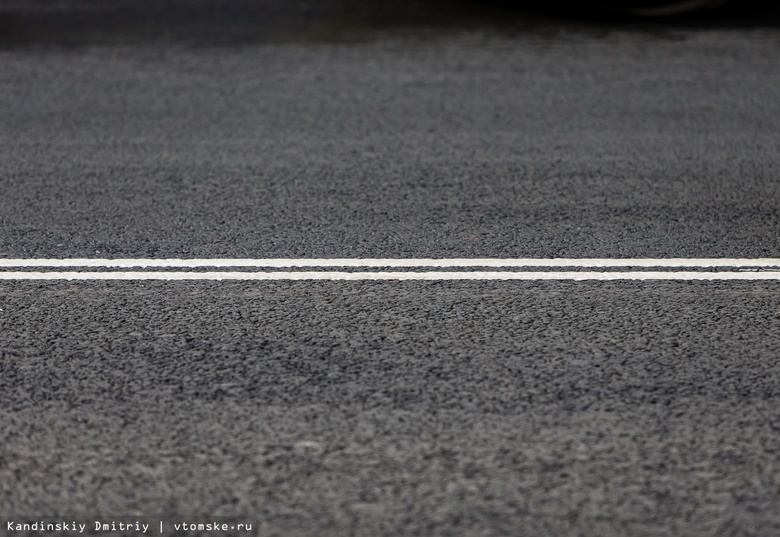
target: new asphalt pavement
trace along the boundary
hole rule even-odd
[[[103,4],[73,0],[57,3],[4,1],[0,10],[0,258],[780,258],[780,26],[774,14],[717,15],[666,22],[641,22],[473,2],[236,2]],[[253,521],[252,536],[520,535],[557,536],[775,536],[780,534],[780,281],[0,281],[0,514],[8,519],[148,520],[222,516]],[[4,521],[0,535],[33,535],[35,531],[10,529]]]

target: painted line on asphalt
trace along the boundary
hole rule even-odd
[[[780,258],[657,258],[561,258],[549,259],[527,258],[505,258],[399,259],[352,258],[290,259],[104,259],[73,258],[69,259],[0,259],[0,268],[24,268],[37,267],[60,268],[76,267],[113,268],[224,268],[232,267],[279,268],[331,267],[338,268],[449,268],[480,267],[491,268],[550,267],[595,268],[625,267],[646,268],[664,268],[767,267],[780,267]]]
[[[780,280],[780,271],[707,272],[703,271],[638,271],[616,272],[573,271],[521,272],[494,271],[440,272],[339,272],[335,271],[251,272],[175,272],[171,271],[129,272],[50,272],[16,271],[14,272],[0,272],[0,280],[228,280],[237,281],[260,280],[264,281],[295,280],[413,280],[443,281],[452,280],[572,280],[576,281],[597,280]]]

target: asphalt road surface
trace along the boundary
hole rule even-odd
[[[774,13],[734,13],[653,24],[468,2],[237,2],[170,3],[103,6],[76,0],[55,3],[0,2],[0,259],[77,258],[780,258],[780,26]],[[780,281],[0,281],[0,514],[9,517],[157,518],[234,516],[254,521],[254,536],[515,535],[780,536]],[[0,535],[31,535],[2,526]]]

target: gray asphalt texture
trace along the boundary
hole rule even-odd
[[[260,535],[740,535],[780,536],[780,288],[776,282],[1,282],[0,287],[0,516],[254,516]],[[205,28],[195,12],[159,35],[126,13],[97,13],[94,3],[73,1],[58,15],[79,22],[63,29],[39,2],[10,2],[0,17],[0,257],[780,257],[780,137],[780,28],[760,18],[731,25],[718,16],[665,24],[579,19],[516,8],[461,3],[439,19],[440,1],[417,2],[390,22],[347,10],[354,2],[267,2],[268,21],[253,12]]]

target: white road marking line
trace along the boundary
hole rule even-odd
[[[543,259],[534,258],[428,259],[375,259],[371,258],[323,259],[134,259],[74,259],[0,259],[0,267],[10,268],[35,267],[53,267],[143,268],[156,267],[184,268],[233,267],[282,268],[326,267],[355,268],[390,268],[394,267],[441,268],[482,267],[489,268],[532,267],[566,267],[589,268],[627,267],[648,268],[675,267],[703,268],[726,267],[780,267],[780,258],[733,259],[723,258],[569,258]]]
[[[285,272],[93,272],[0,272],[0,280],[237,280],[424,280],[435,281],[458,280],[573,280],[577,281],[592,280],[780,280],[780,271],[754,272],[653,271],[603,272],[571,271],[525,272],[485,271],[451,272],[347,272],[327,271],[309,272],[303,271]]]

